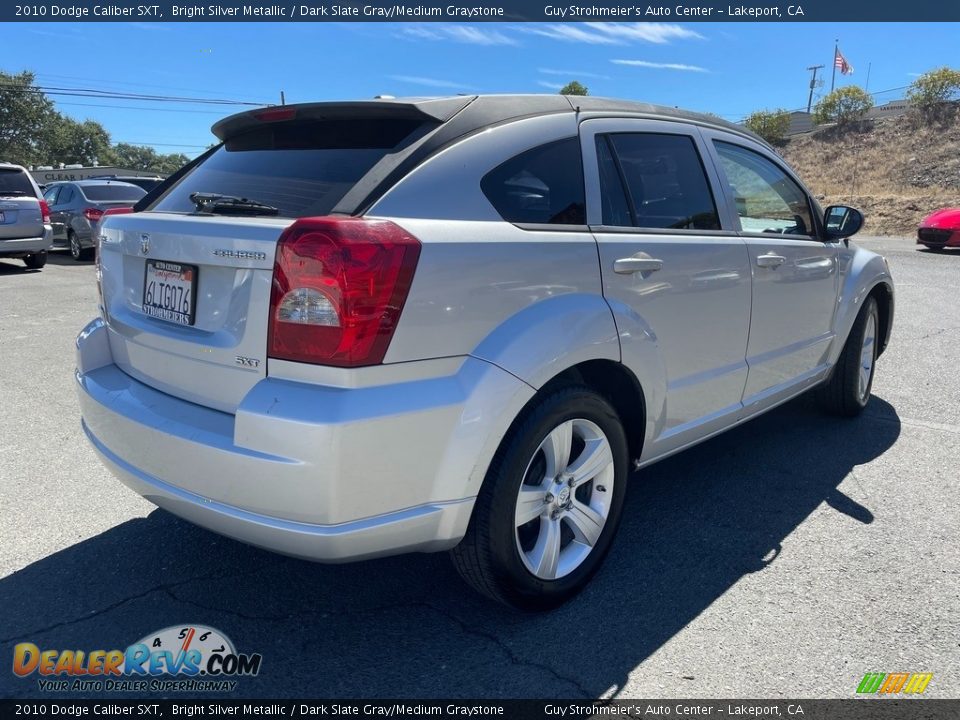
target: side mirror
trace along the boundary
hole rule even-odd
[[[854,235],[861,230],[864,223],[864,216],[860,211],[851,207],[839,205],[834,205],[827,208],[824,215],[824,223],[827,239],[832,240],[844,239]]]

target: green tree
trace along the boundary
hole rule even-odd
[[[747,128],[771,144],[778,144],[783,141],[790,126],[790,114],[782,108],[770,111],[766,110],[757,111],[749,115],[743,123]]]
[[[587,96],[589,93],[588,88],[575,80],[568,83],[560,89],[559,94],[563,95],[578,96]]]
[[[0,72],[0,160],[27,165],[45,161],[45,147],[50,139],[51,123],[57,116],[53,103],[34,85],[34,75],[29,72],[11,74]]]
[[[133,145],[126,143],[119,143],[113,147],[113,162],[120,167],[130,169],[168,174],[173,172],[189,161],[188,157],[180,153],[168,154],[161,154],[150,147]]]
[[[928,112],[957,97],[960,93],[960,71],[945,66],[920,75],[911,85],[907,92],[907,99],[916,107],[923,112]]]
[[[102,165],[113,164],[113,155],[109,134],[98,122],[87,120],[80,122],[56,113],[48,123],[44,139],[44,154],[45,162],[61,162],[68,164],[92,165],[94,161]]]
[[[24,165],[53,164],[57,163],[90,165],[95,161],[102,165],[116,165],[132,169],[168,174],[178,169],[190,160],[182,153],[159,154],[153,148],[120,143],[112,146],[110,135],[100,123],[92,120],[77,121],[56,111],[54,104],[34,83],[34,75],[29,72],[14,74],[0,72],[0,159]]]
[[[845,86],[827,95],[817,103],[813,116],[813,122],[817,124],[824,124],[832,121],[840,125],[845,125],[853,122],[862,119],[874,104],[873,98],[858,86]]]
[[[181,153],[173,153],[169,154],[163,154],[159,155],[159,163],[155,170],[156,172],[164,174],[170,174],[174,172],[190,161],[189,157]]]

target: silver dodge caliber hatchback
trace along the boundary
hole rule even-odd
[[[435,99],[305,104],[245,112],[219,121],[212,130],[222,141],[144,197],[131,213],[106,216],[99,230],[100,315],[77,338],[77,377],[85,432],[105,463],[120,480],[157,505],[213,531],[286,554],[332,563],[412,551],[450,550],[462,577],[488,596],[527,610],[553,607],[579,591],[599,568],[617,532],[631,468],[647,466],[815,388],[828,410],[853,417],[868,403],[876,359],[888,344],[894,307],[893,284],[885,259],[848,241],[864,221],[859,211],[835,205],[824,212],[776,152],[742,128],[710,117],[633,102],[556,96],[482,96]]]

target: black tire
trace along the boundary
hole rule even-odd
[[[861,413],[869,401],[876,364],[877,350],[877,341],[879,337],[879,314],[876,300],[872,296],[867,298],[851,329],[837,363],[829,380],[818,388],[818,399],[822,407],[831,414],[844,417],[855,417]],[[861,390],[860,374],[865,330],[872,320],[875,335],[872,344],[871,366],[865,392]]]
[[[47,251],[41,251],[41,252],[28,255],[22,259],[23,260],[27,268],[31,269],[38,270],[44,267],[47,261]]]
[[[454,565],[467,583],[486,596],[519,609],[532,611],[552,609],[570,599],[586,585],[602,564],[617,531],[624,503],[628,473],[628,447],[622,423],[614,408],[605,398],[586,387],[576,385],[549,390],[517,420],[502,442],[491,464],[477,499],[469,527],[463,541],[451,551]],[[515,520],[518,497],[525,474],[530,475],[531,466],[543,452],[537,448],[552,431],[567,421],[575,419],[591,423],[600,429],[608,442],[612,457],[613,489],[608,500],[609,508],[601,531],[588,553],[571,572],[552,580],[542,579],[527,569],[521,556],[519,533]],[[588,493],[609,492],[607,488],[591,480],[582,486]],[[576,437],[571,447],[571,466],[579,453]],[[573,490],[570,502],[580,498],[580,488]]]
[[[71,256],[75,261],[83,261],[90,260],[93,255],[93,248],[83,248],[80,243],[79,239],[71,229],[68,233],[68,244]]]

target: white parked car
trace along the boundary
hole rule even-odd
[[[530,610],[555,606],[575,594],[599,568],[618,527],[629,474],[816,388],[828,409],[852,417],[868,404],[875,363],[890,335],[895,300],[886,260],[848,241],[864,218],[850,207],[821,208],[781,158],[755,135],[714,118],[632,102],[556,96],[481,96],[295,105],[241,113],[213,126],[222,143],[165,181],[128,214],[107,215],[99,228],[101,313],[77,338],[77,375],[85,432],[109,469],[140,495],[185,519],[245,542],[299,557],[336,562],[404,552],[450,550],[463,577],[490,597]]]

